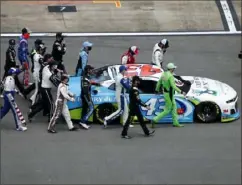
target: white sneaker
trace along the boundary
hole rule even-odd
[[[21,126],[20,125],[17,129],[17,131],[26,131],[27,129],[27,127]]]
[[[2,95],[1,93],[0,98],[4,98],[3,93]]]
[[[104,128],[108,127],[107,126],[107,122],[105,118],[104,121],[103,125],[104,123]]]
[[[130,124],[129,127],[132,128],[135,126]]]
[[[89,127],[87,124],[79,122],[81,123],[79,123],[83,128],[88,129],[89,129],[90,125]]]

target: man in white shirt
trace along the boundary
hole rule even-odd
[[[153,48],[152,59],[152,64],[157,66],[161,68],[162,68],[162,65],[164,61],[164,55],[166,51],[169,46],[169,41],[166,39],[162,39],[158,44],[157,42]]]

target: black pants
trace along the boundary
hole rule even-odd
[[[143,130],[146,135],[149,135],[149,131],[144,121],[143,116],[141,113],[140,109],[138,108],[140,107],[138,107],[134,109],[130,109],[128,118],[125,124],[124,125],[123,130],[121,135],[124,136],[126,136],[128,132],[129,127],[133,116],[137,116],[139,123]]]
[[[53,107],[54,109],[53,105],[54,107],[53,102],[53,98],[51,92],[51,88],[41,88],[41,94],[43,103],[44,101],[43,107],[44,111],[43,112],[44,115],[48,115],[50,119],[52,112],[53,114]]]
[[[24,90],[25,94],[26,95],[27,95],[34,90],[35,90],[35,83],[32,84],[27,88]]]
[[[61,62],[57,62],[59,63],[57,67],[58,69],[64,71],[62,72],[66,73],[66,70],[64,65],[62,61],[59,61]]]
[[[84,97],[82,95],[82,111],[81,120],[79,120],[83,123],[87,123],[94,110],[94,106],[92,100]]]

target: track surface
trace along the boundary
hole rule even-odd
[[[130,130],[130,134],[135,138],[131,140],[122,140],[120,137],[121,127],[111,127],[105,131],[98,125],[94,125],[89,131],[68,132],[66,125],[59,124],[56,129],[60,132],[56,135],[51,135],[46,132],[47,125],[46,121],[40,114],[35,122],[28,126],[29,130],[25,133],[18,132],[13,130],[14,126],[11,113],[2,120],[1,127],[1,184],[8,184],[82,184],[155,184],[241,184],[241,120],[226,124],[188,124],[183,128],[174,128],[169,125],[158,126],[155,137],[144,138],[138,125]],[[222,81],[229,84],[237,90],[240,100],[241,98],[241,63],[237,58],[237,54],[240,49],[240,36],[218,37],[213,36],[201,37],[190,37],[169,37],[171,46],[167,53],[166,59],[179,65],[176,74],[185,75],[192,75],[208,77]],[[107,64],[119,63],[121,53],[131,45],[137,45],[142,49],[137,59],[142,63],[151,61],[152,46],[161,38],[155,37],[123,37],[116,38],[111,37],[107,38],[89,38],[95,44],[90,56],[90,63],[97,67]],[[68,70],[72,74],[76,65],[79,48],[84,38],[66,38],[68,50],[64,60]],[[28,109],[26,101],[18,97],[18,104],[26,117]],[[3,61],[8,39],[1,39],[1,61]],[[53,38],[43,38],[50,52]],[[34,38],[29,43],[33,44]]]

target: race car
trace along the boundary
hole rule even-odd
[[[240,116],[240,112],[237,105],[238,99],[236,91],[228,85],[222,82],[203,77],[183,76],[175,75],[176,84],[179,88],[187,93],[186,97],[180,94],[176,93],[175,98],[177,105],[177,112],[179,116],[179,122],[184,123],[192,123],[197,122],[210,123],[219,121],[222,122],[229,122],[238,119]],[[91,80],[98,82],[102,85],[98,87],[92,86],[91,94],[93,102],[95,106],[95,110],[89,121],[103,123],[104,117],[109,115],[117,109],[115,94],[115,77],[117,76],[120,65],[109,65],[94,70],[94,74],[91,78]],[[127,70],[125,76],[128,78],[132,78],[132,76],[137,75],[141,78],[140,91],[140,97],[144,103],[151,107],[151,111],[142,107],[141,110],[143,115],[146,120],[151,120],[163,110],[165,104],[163,94],[156,94],[155,91],[156,85],[161,75],[164,71],[159,67],[149,64],[126,64]],[[77,95],[75,102],[68,102],[68,105],[70,112],[72,120],[80,120],[82,108],[82,104],[79,96],[81,92],[80,87],[81,82],[80,77],[76,77],[70,77],[69,86],[70,91],[71,91]],[[172,119],[171,115],[168,115],[158,122],[160,123],[172,123]]]

